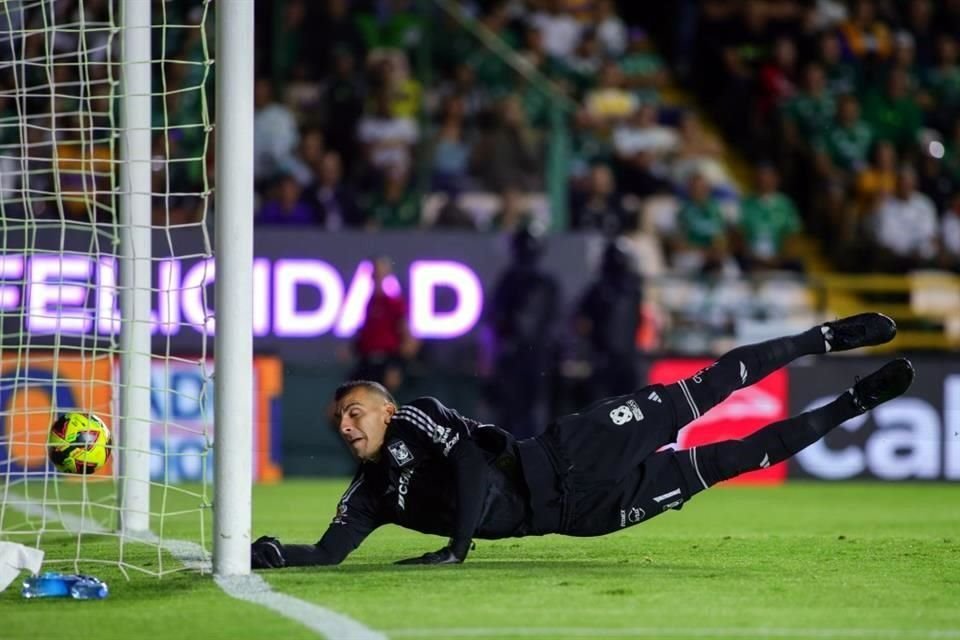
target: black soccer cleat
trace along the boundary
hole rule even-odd
[[[864,378],[856,381],[851,391],[854,403],[861,412],[866,412],[881,404],[901,395],[910,387],[915,375],[915,371],[910,361],[904,358],[899,358],[889,362],[875,372]]]
[[[828,346],[827,351],[844,351],[862,347],[878,345],[891,341],[896,335],[896,324],[892,319],[885,315],[878,313],[864,313],[825,323],[823,327],[824,339]]]

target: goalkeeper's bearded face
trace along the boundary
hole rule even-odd
[[[352,390],[339,400],[335,415],[339,433],[355,457],[361,460],[378,460],[383,444],[386,428],[397,409],[396,405],[366,388],[359,387]]]

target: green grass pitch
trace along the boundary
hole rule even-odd
[[[335,610],[391,637],[552,638],[699,638],[960,638],[960,487],[947,485],[794,483],[781,488],[723,487],[701,494],[681,510],[605,538],[579,539],[556,536],[492,542],[480,541],[465,565],[427,568],[393,566],[392,561],[439,548],[444,540],[388,526],[376,532],[340,567],[261,572],[274,590]],[[147,638],[317,638],[317,634],[273,612],[226,596],[209,577],[182,571],[158,579],[136,574],[126,581],[115,566],[83,564],[79,567],[110,582],[111,594],[107,601],[23,601],[16,583],[0,595],[0,637],[4,640],[79,637],[95,640]],[[291,542],[313,542],[324,530],[346,481],[288,481],[272,486],[257,486],[254,495],[254,535],[269,533]],[[114,540],[84,537],[81,557],[107,559],[116,551]],[[197,517],[168,519],[164,534],[197,541]],[[50,536],[43,541],[49,557],[76,556],[76,537]],[[173,567],[172,558],[158,558],[156,550],[137,546],[127,548],[128,560],[156,568],[158,560]],[[8,531],[16,516],[7,510],[3,527]]]

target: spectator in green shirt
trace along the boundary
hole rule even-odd
[[[282,8],[282,38],[277,38],[272,49],[273,77],[281,83],[285,83],[292,78],[294,68],[298,61],[308,55],[308,45],[306,31],[307,6],[303,0],[288,0]],[[203,59],[201,58],[186,58],[190,59]]]
[[[369,221],[368,228],[373,229],[394,229],[413,228],[419,225],[421,212],[419,204],[409,188],[409,174],[406,169],[395,168],[386,172],[384,176],[384,183],[381,191],[373,195],[368,201],[366,207],[366,216]]]
[[[727,225],[718,203],[711,195],[709,182],[701,173],[695,173],[688,180],[688,199],[681,207],[678,214],[678,232],[673,241],[674,263],[677,267],[707,272],[721,269],[730,258]]]
[[[378,12],[376,8],[359,13],[356,18],[356,24],[362,35],[368,50],[379,48],[400,48],[411,52],[420,41],[423,26],[421,19],[415,12],[410,0],[389,0],[383,10]]]
[[[748,270],[759,269],[796,269],[797,263],[788,256],[786,250],[792,237],[802,230],[802,225],[793,202],[790,197],[779,191],[779,174],[772,165],[760,165],[756,170],[756,193],[743,201],[738,231],[740,260]]]
[[[577,95],[581,95],[593,86],[604,60],[602,46],[596,31],[592,29],[586,29],[583,34],[572,55],[565,60],[559,65],[558,80],[567,83],[570,90]]]
[[[816,144],[818,167],[822,174],[829,177],[839,171],[855,175],[866,167],[870,150],[875,136],[872,127],[861,119],[859,102],[854,95],[843,95],[838,102],[836,122],[820,137]]]
[[[451,38],[437,37],[433,39],[440,47],[453,48],[469,48],[469,53],[464,58],[473,69],[480,84],[495,94],[501,95],[511,90],[515,82],[515,73],[499,54],[491,50],[484,44],[472,38]],[[516,50],[520,44],[517,34],[509,27],[510,17],[507,10],[508,6],[506,2],[495,2],[479,20],[480,27],[494,34],[511,49]]]
[[[570,96],[576,89],[578,81],[564,59],[551,56],[546,49],[543,32],[531,27],[526,31],[524,48],[519,51],[519,55],[531,69],[535,69],[553,82],[555,88]],[[549,124],[552,97],[530,83],[520,82],[514,86],[520,97],[528,122],[536,128],[546,128]]]
[[[845,59],[842,47],[835,31],[827,30],[821,36],[819,43],[819,58],[825,74],[828,92],[834,96],[856,93],[859,89],[861,84],[860,71],[857,65]]]
[[[836,121],[814,143],[814,162],[816,189],[809,189],[809,206],[814,214],[810,220],[814,233],[821,237],[825,245],[835,245],[839,239],[834,230],[844,224],[848,205],[848,197],[862,172],[869,167],[869,156],[874,140],[872,128],[861,119],[859,103],[854,95],[844,95],[838,100]]]
[[[835,98],[827,91],[826,79],[822,66],[817,63],[809,63],[804,70],[803,90],[787,101],[783,109],[784,132],[788,144],[793,147],[806,147],[806,142],[828,129],[834,118],[836,110]]]
[[[626,87],[635,91],[641,100],[659,100],[658,90],[666,85],[668,78],[667,64],[654,50],[652,44],[644,29],[634,27],[630,29],[626,54],[618,59],[618,64],[625,80]]]
[[[864,120],[873,128],[876,138],[891,141],[902,151],[907,149],[916,143],[918,133],[922,124],[922,114],[916,99],[909,94],[909,78],[902,69],[893,69],[887,79],[885,93],[871,93],[865,100],[863,111]]]

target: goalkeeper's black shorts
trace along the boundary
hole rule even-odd
[[[603,535],[644,521],[669,509],[677,509],[702,487],[696,470],[695,455],[687,451],[658,450],[677,439],[677,420],[673,403],[685,401],[676,385],[651,385],[631,394],[605,399],[580,412],[560,418],[538,437],[518,443],[526,483],[529,489],[535,533],[559,533],[578,536]]]

